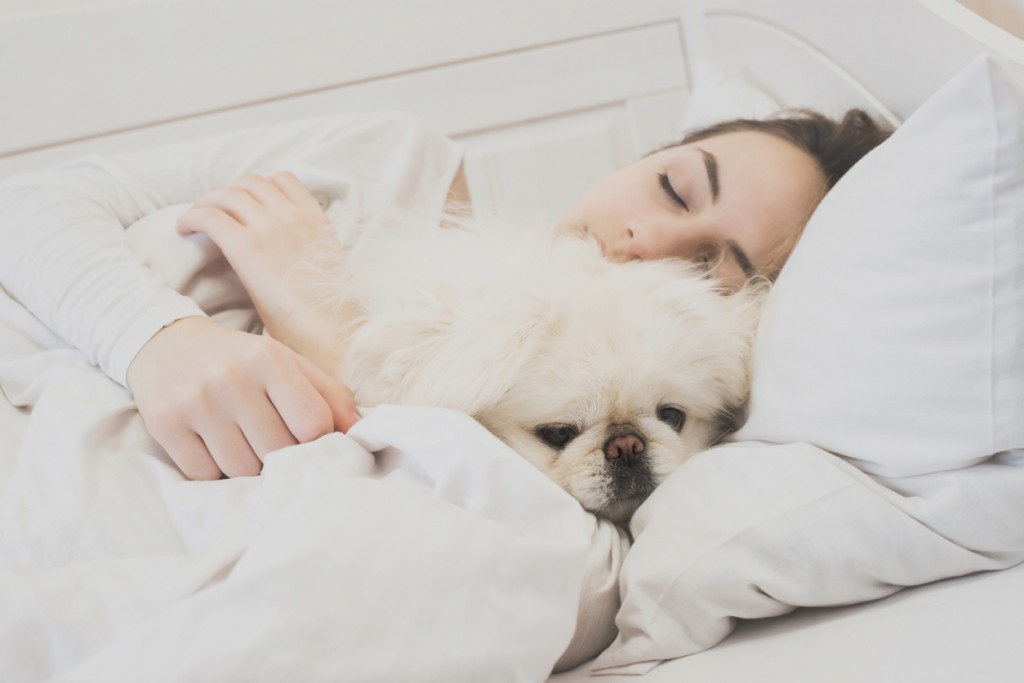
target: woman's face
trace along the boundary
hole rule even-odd
[[[675,257],[707,264],[714,276],[736,287],[755,273],[774,275],[778,251],[801,229],[825,192],[825,180],[814,159],[790,143],[764,132],[746,131],[728,133],[656,152],[627,166],[591,188],[571,205],[560,222],[566,228],[596,237],[606,257],[615,261]]]

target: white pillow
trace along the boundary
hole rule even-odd
[[[898,477],[967,466],[998,452],[1024,446],[1024,106],[1020,93],[995,62],[983,57],[968,66],[917,111],[887,142],[856,165],[823,200],[770,296],[757,341],[749,419],[736,438],[784,443],[804,440],[857,461],[864,470]]]
[[[915,113],[890,139],[856,165],[823,200],[772,293],[759,332],[750,419],[738,437],[779,444],[737,443],[709,451],[687,462],[640,508],[630,527],[636,539],[619,576],[623,603],[616,619],[619,637],[593,665],[602,672],[643,673],[661,660],[699,652],[724,638],[738,619],[779,615],[798,606],[845,604],[877,598],[908,586],[1020,562],[1024,553],[1024,97],[994,62],[984,57],[970,64]]]
[[[903,588],[979,571],[1001,569],[1021,562],[1024,552],[1024,451],[962,470],[925,475],[896,482],[875,480],[848,462],[808,444],[729,444],[695,456],[661,485],[635,515],[630,526],[636,540],[619,573],[622,605],[615,621],[620,635],[591,667],[601,673],[644,674],[662,660],[695,654],[716,644],[730,633],[738,618],[752,619],[781,615],[797,607],[849,604],[885,597]]]

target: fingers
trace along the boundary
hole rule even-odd
[[[218,207],[206,205],[194,205],[178,219],[176,226],[177,231],[182,234],[204,234],[212,240],[222,252],[231,266],[244,279],[246,274],[239,269],[237,264],[246,262],[257,247],[244,227],[239,224],[237,220]]]
[[[288,172],[279,172],[268,178],[255,174],[248,175],[233,185],[215,190],[196,201],[194,206],[212,207],[221,210],[234,220],[239,226],[253,227],[267,219],[267,212],[286,214],[299,209],[320,210],[319,203],[295,175]]]
[[[320,205],[312,194],[308,189],[293,173],[286,171],[282,171],[272,175],[269,180],[295,205],[309,209],[320,209]]]
[[[219,423],[212,429],[203,429],[202,438],[212,457],[221,472],[228,477],[257,476],[262,470],[262,461],[256,454],[240,429],[235,425],[227,423]]]
[[[144,422],[151,435],[167,453],[187,479],[206,481],[222,478],[223,473],[200,436],[179,422],[174,416],[164,415],[148,415],[143,413]]]
[[[323,230],[331,224],[317,201],[292,173],[281,172],[267,178],[254,174],[249,175],[233,185],[216,190],[202,197],[178,220],[177,230],[184,234],[197,232],[207,234],[227,255],[232,250],[240,255],[264,252],[263,257],[256,262],[290,260],[303,247],[309,245],[321,236]]]
[[[360,418],[356,406],[355,398],[351,389],[323,371],[312,362],[297,353],[296,359],[304,375],[326,403],[331,413],[334,427],[343,432],[347,432]]]
[[[243,189],[260,204],[274,211],[287,211],[294,203],[278,184],[273,181],[273,177],[269,179],[256,174],[250,174],[237,183],[236,187]]]
[[[307,378],[297,362],[300,356],[283,345],[269,338],[249,336],[244,347],[239,349],[236,357],[239,364],[227,372],[223,371],[218,404],[232,407],[226,419],[221,418],[219,423],[232,422],[240,426],[237,436],[244,437],[250,450],[260,458],[272,451],[298,443],[308,443],[335,430],[330,406]],[[204,438],[216,458],[216,451],[204,434]]]
[[[334,422],[332,413],[324,398],[300,375],[283,378],[273,378],[268,387],[268,396],[290,432],[299,443],[310,442],[334,431]]]
[[[216,230],[222,234],[227,229],[251,228],[267,222],[268,212],[274,213],[287,212],[290,206],[290,201],[283,191],[268,179],[253,174],[230,186],[218,189],[200,198],[178,221],[178,232],[205,232],[213,238]]]
[[[172,392],[149,407],[139,406],[148,431],[163,448],[186,477],[192,480],[215,480],[225,476],[254,476],[261,471],[262,463],[233,419],[228,418],[220,408],[220,403],[212,400],[208,394],[195,393],[192,398],[181,400],[181,394],[176,398]]]
[[[235,418],[246,440],[259,459],[263,461],[268,453],[296,444],[300,442],[292,433],[268,395],[261,393],[257,395],[250,395],[243,405],[244,409],[236,414]]]
[[[209,481],[223,477],[254,476],[262,471],[262,458],[257,455],[247,438],[237,427],[228,423],[218,423],[214,421],[202,430],[202,434],[188,430],[183,430],[177,433],[164,431],[163,440],[154,435],[187,479]],[[277,448],[270,448],[265,453]]]
[[[258,222],[265,211],[265,206],[252,194],[245,188],[238,185],[232,185],[207,194],[195,202],[194,206],[209,206],[217,208],[231,216],[240,226],[251,226]]]
[[[337,429],[347,430],[359,419],[351,391],[303,357],[275,340],[225,328],[206,318],[190,316],[167,326],[144,345],[128,369],[128,382],[147,428],[187,478],[205,480],[259,474],[265,454],[294,444],[312,441]]]
[[[217,243],[226,238],[233,232],[242,229],[237,220],[218,207],[206,205],[193,205],[179,218],[176,224],[177,231],[182,234],[197,233],[202,233],[206,234]]]
[[[348,431],[359,419],[353,394],[347,387],[315,366],[312,362],[298,354],[293,354],[293,359],[299,372],[280,375],[272,378],[268,385],[268,395],[293,436],[301,443],[312,441],[335,430]]]
[[[174,417],[154,420],[153,426],[146,424],[152,434],[187,478],[193,480],[214,480],[222,477],[257,476],[261,471],[264,457],[269,453],[300,442],[291,432],[267,396],[261,393],[250,393],[240,400],[238,396],[226,397],[224,403],[230,405],[230,411],[204,410],[199,414],[187,415],[184,420]]]

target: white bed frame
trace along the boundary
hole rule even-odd
[[[982,49],[979,39],[1007,59],[1023,62],[1024,0],[859,0],[516,0],[122,0],[0,0],[0,176],[41,168],[81,154],[116,152],[306,116],[360,109],[401,109],[415,112],[467,144],[466,169],[474,201],[500,211],[554,211],[589,184],[642,153],[675,138],[699,58],[755,83],[782,103],[834,111],[860,105],[897,124],[954,72]],[[752,626],[702,659],[654,670],[651,680],[719,681],[712,666],[745,639],[776,647],[820,647],[814,636],[785,640],[784,636],[814,622],[817,633],[833,634],[829,652],[842,652],[843,612],[797,616],[782,626]],[[1023,569],[1012,574],[960,580],[955,591],[985,584],[1024,605]],[[897,620],[900,605],[929,604],[926,591],[884,602]],[[1003,29],[979,20],[977,12],[999,19]],[[965,593],[952,592],[949,599],[972,605]],[[759,680],[798,680],[785,675],[764,674]],[[554,679],[585,680],[581,671]]]
[[[0,0],[0,175],[44,167],[84,153],[107,153],[200,137],[242,127],[353,109],[401,109],[415,112],[467,144],[466,169],[476,202],[504,212],[554,211],[594,181],[646,151],[674,139],[691,84],[689,63],[704,57],[755,82],[784,103],[832,110],[861,105],[894,122],[907,114],[979,48],[913,0],[863,0],[855,4],[797,0],[517,0],[376,0]]]
[[[124,150],[209,135],[246,126],[356,109],[400,109],[417,113],[448,134],[468,142],[467,169],[473,198],[495,208],[551,209],[598,178],[672,136],[688,87],[677,0],[573,0],[508,2],[504,0],[299,0],[187,0],[139,1],[66,0],[48,11],[0,10],[0,175],[43,167],[76,155]]]

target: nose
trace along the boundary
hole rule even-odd
[[[642,260],[651,260],[668,257],[690,259],[694,258],[700,247],[708,238],[703,229],[693,221],[678,217],[656,220],[638,220],[626,226],[624,232],[623,249],[630,257]]]
[[[626,463],[630,462],[645,451],[645,444],[642,438],[637,434],[631,432],[615,436],[608,439],[604,445],[604,451],[606,458],[611,460],[620,459]]]

